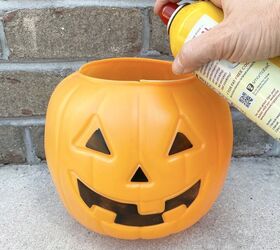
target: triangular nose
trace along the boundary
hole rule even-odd
[[[141,167],[139,166],[137,170],[131,180],[131,182],[148,182],[148,179],[144,173]]]

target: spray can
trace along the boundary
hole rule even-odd
[[[275,139],[280,141],[280,57],[264,61],[245,63],[233,63],[223,60],[219,60],[208,63],[195,72],[199,79],[213,89],[219,94],[227,99],[229,103],[235,107]],[[212,28],[223,20],[223,12],[211,3],[202,1],[190,1],[194,3],[189,3],[182,5],[178,5],[173,3],[169,3],[162,8],[160,16],[162,20],[167,26],[168,31],[170,38],[171,51],[174,56],[178,54],[184,43],[196,37]]]

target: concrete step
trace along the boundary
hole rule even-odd
[[[207,249],[255,249],[279,249],[280,241],[280,159],[244,158],[240,159],[233,159],[231,168],[222,194],[209,213],[199,222],[190,229],[178,234],[162,239],[151,241],[126,241],[113,239],[90,232],[76,222],[69,216],[59,200],[50,177],[48,170],[45,165],[27,166],[8,166],[0,168],[0,181],[1,185],[0,194],[0,249],[86,249]]]

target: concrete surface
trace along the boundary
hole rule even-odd
[[[59,200],[50,178],[49,172],[45,165],[33,166],[8,166],[0,168],[0,233],[0,249],[108,249],[247,249],[280,249],[280,159],[266,159],[242,158],[234,160],[223,193],[210,212],[198,223],[190,229],[178,234],[163,239],[150,241],[127,241],[108,238],[88,231],[72,219],[66,212]]]

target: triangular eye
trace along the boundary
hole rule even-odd
[[[111,154],[108,147],[106,143],[103,135],[100,129],[99,129],[94,132],[94,133],[88,141],[86,145],[87,148],[100,152],[106,154],[110,155]]]
[[[191,149],[193,146],[189,139],[183,134],[179,132],[178,132],[173,143],[169,153],[169,155],[172,155],[181,152],[185,150]]]

